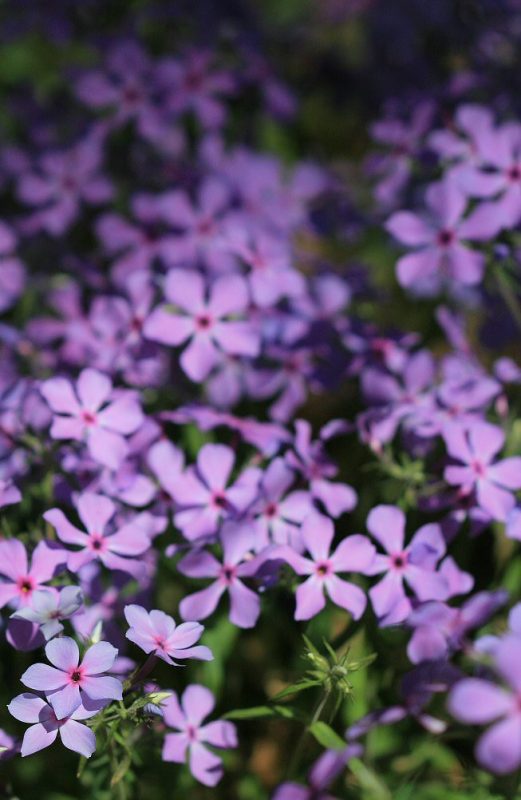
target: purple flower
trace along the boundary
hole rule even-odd
[[[428,602],[413,611],[407,619],[407,624],[415,629],[408,645],[407,653],[410,660],[416,664],[423,661],[443,659],[463,646],[466,636],[470,631],[483,625],[507,600],[507,593],[503,591],[481,592],[473,596],[459,608],[453,608],[441,602]]]
[[[40,542],[33,551],[30,568],[28,564],[26,549],[22,543],[14,539],[0,541],[0,575],[3,579],[0,583],[0,607],[13,601],[19,606],[29,605],[33,591],[44,588],[44,584],[50,581],[54,576],[57,566],[65,562],[63,551],[51,548],[46,542]]]
[[[49,746],[55,741],[59,732],[63,746],[88,758],[94,753],[96,745],[95,736],[91,729],[78,721],[91,718],[96,715],[102,706],[87,709],[81,703],[69,714],[62,718],[58,718],[53,708],[46,700],[32,693],[22,693],[13,699],[8,705],[8,709],[12,716],[20,721],[31,724],[24,735],[21,750],[21,756],[28,756]]]
[[[521,766],[521,707],[519,699],[521,692],[521,674],[519,668],[521,656],[521,637],[509,633],[497,646],[494,651],[495,669],[508,688],[502,688],[487,680],[476,678],[466,678],[456,683],[449,697],[449,710],[456,719],[467,724],[493,724],[481,737],[477,743],[476,758],[483,767],[495,773],[502,774],[513,772]]]
[[[60,620],[70,618],[83,605],[83,595],[81,589],[75,586],[66,586],[59,591],[37,590],[32,593],[30,604],[14,612],[11,617],[17,619],[23,619],[38,625],[44,638],[48,641],[63,630]]]
[[[360,756],[363,749],[357,744],[350,744],[343,750],[336,751],[330,750],[325,751],[317,760],[309,772],[307,787],[291,782],[284,783],[278,788],[271,800],[336,800],[327,790],[333,782],[344,770],[349,759]]]
[[[286,459],[289,465],[301,474],[309,483],[310,492],[314,499],[321,502],[330,516],[339,517],[342,513],[353,510],[357,501],[357,495],[353,488],[347,484],[332,481],[329,479],[337,475],[338,469],[325,451],[325,442],[337,432],[334,420],[323,429],[319,439],[312,440],[312,430],[309,421],[298,419],[295,423],[296,434],[294,444],[294,450],[287,452]]]
[[[211,286],[207,297],[205,280],[199,272],[175,269],[168,273],[165,283],[165,296],[173,308],[161,305],[149,316],[144,325],[144,335],[155,341],[177,346],[189,341],[180,358],[181,365],[188,376],[195,382],[202,382],[220,361],[222,352],[232,355],[253,357],[259,354],[259,337],[249,322],[229,318],[244,314],[248,305],[248,290],[244,279],[236,275],[219,277]],[[178,307],[184,314],[175,313]]]
[[[227,591],[230,596],[230,622],[242,628],[254,627],[260,612],[260,601],[258,595],[246,586],[241,579],[255,574],[259,567],[259,559],[251,558],[251,554],[255,544],[255,537],[250,522],[240,524],[228,523],[224,525],[220,535],[223,551],[222,564],[210,553],[204,550],[194,550],[179,562],[178,569],[182,574],[195,578],[204,578],[211,577],[217,579],[206,588],[183,598],[179,607],[182,618],[199,620],[208,617],[215,609],[222,595]]]
[[[119,679],[102,674],[111,669],[118,653],[117,649],[107,642],[98,642],[87,649],[80,664],[78,646],[72,638],[62,637],[49,641],[45,648],[46,656],[53,666],[41,663],[30,666],[21,676],[21,680],[28,688],[44,692],[59,720],[69,716],[82,704],[88,708],[92,707],[91,701],[122,700],[122,685]]]
[[[172,617],[159,610],[146,611],[143,607],[136,605],[127,605],[124,609],[125,618],[130,626],[126,633],[126,637],[137,645],[146,653],[153,653],[163,660],[172,665],[177,665],[175,659],[195,658],[201,660],[208,661],[213,660],[213,655],[207,646],[193,646],[201,637],[204,627],[196,622],[186,622],[177,626]]]
[[[474,219],[473,215],[466,219],[462,219],[467,203],[466,198],[453,182],[445,181],[430,185],[426,193],[428,216],[422,217],[410,212],[402,211],[393,214],[386,225],[388,231],[403,244],[416,248],[414,252],[401,258],[397,265],[398,279],[402,286],[420,291],[437,291],[444,277],[463,284],[474,284],[480,281],[484,272],[485,260],[482,254],[465,246],[462,240],[488,238],[480,221]]]
[[[465,466],[448,466],[443,474],[448,484],[460,486],[466,491],[475,490],[478,504],[495,519],[505,521],[516,502],[511,490],[521,489],[521,457],[511,457],[492,464],[494,458],[504,445],[505,437],[503,431],[498,427],[485,422],[475,422],[469,428],[455,425],[445,430],[445,439],[449,455]]]
[[[199,452],[196,466],[188,469],[179,479],[173,488],[174,498],[182,509],[175,514],[175,524],[182,529],[184,535],[187,539],[192,540],[215,533],[220,522],[227,517],[240,514],[250,505],[257,496],[260,471],[254,468],[249,468],[243,471],[232,485],[228,486],[235,460],[234,452],[228,446],[216,444],[205,444]]]
[[[404,591],[404,580],[420,601],[448,599],[449,587],[446,579],[441,573],[436,571],[437,563],[445,554],[446,546],[439,526],[435,524],[425,525],[416,532],[409,545],[405,546],[405,515],[398,507],[387,505],[380,505],[372,510],[367,519],[367,528],[384,549],[386,555],[377,554],[367,574],[386,574],[369,592],[373,607],[382,625],[396,624],[405,620],[412,610],[411,602]]]
[[[136,558],[150,548],[150,539],[143,527],[136,521],[127,523],[111,534],[106,533],[107,526],[117,509],[110,499],[101,495],[86,492],[79,496],[77,502],[78,513],[88,532],[83,532],[70,523],[61,510],[53,508],[44,514],[44,519],[55,528],[58,538],[64,543],[78,546],[82,549],[69,553],[67,562],[70,570],[76,572],[91,561],[98,559],[109,569],[122,571],[138,577],[142,570],[142,565]]]
[[[38,208],[37,212],[23,222],[24,228],[29,234],[43,229],[53,236],[61,236],[78,216],[82,201],[92,204],[101,204],[111,199],[113,192],[112,183],[99,172],[101,161],[101,148],[96,136],[85,138],[68,151],[47,152],[43,154],[34,170],[22,173],[18,180],[17,193],[20,200],[26,204]]]
[[[366,597],[361,588],[338,577],[338,573],[353,572],[367,573],[373,562],[376,550],[366,537],[359,535],[349,536],[343,539],[334,552],[330,553],[331,546],[335,533],[333,521],[317,513],[311,513],[304,521],[301,531],[302,541],[312,558],[306,558],[285,547],[278,549],[280,556],[286,560],[299,575],[310,575],[297,589],[295,619],[300,620],[310,619],[321,611],[326,603],[325,592],[336,605],[348,610],[355,619],[360,619],[366,607]]]
[[[287,466],[282,457],[273,460],[264,472],[259,487],[259,496],[249,511],[249,515],[254,518],[255,530],[255,548],[257,552],[271,543],[280,544],[288,544],[300,551],[300,525],[304,519],[314,508],[311,496],[306,490],[287,491],[295,483],[295,472]]]
[[[50,433],[52,438],[60,439],[86,440],[89,452],[94,460],[112,469],[118,468],[128,452],[128,446],[124,436],[135,432],[143,422],[142,410],[133,393],[129,392],[114,397],[112,383],[106,375],[88,367],[81,372],[77,382],[75,391],[70,381],[64,378],[50,378],[42,384],[41,392],[55,415]]]
[[[16,504],[20,502],[22,498],[21,492],[19,490],[10,480],[0,480],[0,508],[10,505]]]
[[[11,307],[23,291],[26,281],[26,275],[24,266],[13,254],[16,244],[16,236],[12,231],[5,223],[0,221],[0,313],[5,311]]]
[[[173,693],[162,706],[164,721],[168,727],[174,729],[175,733],[167,733],[164,740],[162,755],[164,761],[183,763],[188,759],[191,773],[199,782],[207,786],[215,786],[220,780],[223,774],[222,761],[207,745],[221,749],[237,748],[237,735],[235,725],[228,721],[219,720],[203,724],[204,719],[213,711],[215,700],[211,691],[205,687],[197,684],[193,684],[186,688],[179,703],[177,695]]]

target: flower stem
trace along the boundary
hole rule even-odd
[[[288,776],[291,777],[297,773],[306,740],[308,736],[308,728],[320,719],[320,717],[329,699],[331,692],[329,689],[324,689],[313,710],[311,720],[301,734],[298,740],[292,757],[289,764],[288,771]]]
[[[144,681],[150,674],[153,670],[158,660],[156,655],[154,652],[149,654],[146,660],[129,680],[129,684],[124,693],[125,695],[129,692],[138,684]]]

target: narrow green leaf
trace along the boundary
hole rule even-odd
[[[346,741],[339,736],[329,725],[322,721],[317,721],[309,726],[308,730],[323,747],[336,750],[341,750],[346,748]]]
[[[287,687],[283,690],[276,694],[272,699],[273,701],[277,701],[293,694],[295,694],[313,687],[320,686],[322,682],[319,680],[309,680],[305,681],[300,681]]]

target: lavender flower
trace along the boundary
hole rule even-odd
[[[215,721],[203,724],[204,719],[213,711],[215,700],[213,694],[204,686],[193,684],[185,688],[180,703],[177,696],[174,692],[162,706],[164,721],[169,728],[174,729],[174,733],[167,733],[164,740],[162,755],[164,761],[183,763],[188,759],[191,773],[201,783],[207,786],[215,786],[220,780],[223,774],[222,761],[207,745],[221,749],[237,748],[237,736],[234,724],[228,721]]]
[[[177,626],[173,618],[159,610],[146,611],[143,607],[134,604],[125,606],[124,612],[129,628],[126,633],[126,637],[133,642],[147,654],[152,653],[169,664],[179,666],[174,659],[194,658],[206,661],[213,660],[213,655],[207,646],[193,646],[200,638],[204,630],[203,626],[195,622],[185,622]]]

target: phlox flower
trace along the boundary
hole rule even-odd
[[[405,547],[405,515],[398,507],[387,505],[379,505],[372,510],[367,519],[367,528],[385,551],[385,555],[377,554],[367,574],[375,575],[385,573],[384,577],[370,589],[369,593],[374,610],[383,625],[396,624],[405,620],[412,610],[411,602],[405,592],[404,581],[410,588],[419,601],[444,600],[449,596],[449,585],[447,579],[437,568],[438,561],[445,555],[446,547],[440,528],[435,524],[425,525],[417,531],[409,544]]]
[[[225,749],[238,747],[236,727],[232,722],[220,720],[204,723],[205,718],[214,710],[215,700],[211,691],[205,687],[197,684],[191,684],[184,691],[180,701],[174,692],[162,705],[163,719],[167,726],[176,732],[167,732],[164,741],[162,755],[164,761],[184,763],[188,760],[192,775],[201,783],[207,786],[215,786],[221,779],[223,773],[222,760],[208,746]]]
[[[66,544],[79,546],[81,549],[68,553],[67,562],[69,570],[76,572],[90,562],[97,559],[109,569],[122,571],[138,577],[142,570],[142,564],[135,558],[150,548],[150,538],[145,528],[138,523],[139,518],[117,528],[114,533],[107,533],[107,526],[116,512],[116,507],[110,499],[102,495],[86,492],[79,496],[77,502],[78,514],[86,528],[86,532],[80,530],[71,524],[60,509],[51,509],[44,514],[44,519],[53,526],[59,539]]]
[[[41,663],[30,666],[21,677],[21,682],[29,688],[40,692],[44,692],[55,713],[58,720],[68,717],[82,704],[88,708],[92,707],[92,701],[122,700],[122,683],[116,678],[102,674],[112,668],[118,652],[109,642],[98,642],[87,649],[80,664],[79,649],[75,641],[69,637],[53,638],[45,647],[46,656],[53,666]]]
[[[478,505],[495,519],[504,522],[516,503],[512,491],[521,488],[521,457],[512,457],[497,461],[493,460],[504,445],[505,436],[501,428],[482,421],[477,421],[468,426],[453,425],[445,430],[444,437],[449,455],[461,464],[446,467],[444,474],[445,480],[452,485],[461,486],[465,491],[475,490]]]
[[[221,521],[229,517],[236,516],[247,509],[257,495],[260,472],[257,468],[246,468],[233,484],[229,484],[235,460],[235,454],[231,448],[220,444],[205,444],[199,452],[196,465],[187,469],[172,488],[174,497],[180,509],[175,516],[175,524],[180,528],[187,539],[192,540],[215,533]]]
[[[53,708],[44,698],[32,693],[22,693],[14,698],[8,705],[8,709],[12,716],[22,722],[31,723],[24,735],[21,748],[22,757],[30,755],[52,745],[59,734],[63,746],[88,758],[94,753],[96,745],[95,735],[92,730],[79,722],[97,715],[103,704],[94,704],[88,709],[81,704],[71,713],[61,719],[57,717]]]
[[[143,607],[133,604],[125,607],[124,612],[129,628],[126,633],[126,637],[148,654],[152,653],[169,664],[179,666],[174,659],[193,658],[206,661],[213,660],[213,655],[208,647],[199,645],[193,646],[200,638],[204,630],[203,626],[196,622],[185,622],[177,626],[172,617],[159,610],[146,611]]]
[[[298,574],[310,576],[296,589],[296,604],[295,619],[300,620],[310,619],[321,611],[326,603],[326,593],[334,603],[350,612],[355,619],[360,619],[366,607],[366,596],[362,589],[354,584],[338,577],[338,573],[367,572],[374,560],[375,548],[366,537],[358,534],[344,538],[333,552],[330,552],[335,532],[333,522],[328,518],[315,512],[306,517],[301,528],[301,536],[304,545],[311,557],[305,557],[293,551],[288,547],[277,548],[278,556],[284,558]]]
[[[252,558],[251,554],[255,544],[255,538],[250,522],[236,524],[230,522],[224,525],[220,535],[223,551],[222,562],[206,550],[194,550],[179,562],[178,568],[181,573],[193,578],[215,578],[214,582],[204,589],[184,597],[179,607],[182,618],[199,620],[208,617],[216,608],[222,595],[227,591],[230,596],[230,622],[242,628],[254,627],[260,612],[260,600],[257,594],[246,586],[241,579],[253,576],[259,568],[262,558]]]
[[[53,578],[58,565],[65,563],[63,551],[52,548],[45,542],[40,542],[33,551],[31,563],[29,567],[26,549],[20,541],[13,539],[0,541],[0,607],[13,602],[18,606],[25,606],[29,604],[34,591],[40,589]]]
[[[65,586],[59,591],[37,590],[32,593],[30,604],[14,612],[11,616],[16,619],[23,619],[38,625],[42,634],[47,641],[63,631],[63,626],[59,620],[68,619],[80,609],[83,603],[83,595],[81,589],[76,586]]]
[[[80,373],[75,389],[68,379],[60,377],[51,378],[43,382],[40,390],[54,414],[50,435],[55,439],[71,439],[86,442],[90,454],[96,462],[113,469],[118,468],[128,452],[128,446],[124,437],[136,431],[143,422],[143,413],[134,393],[130,392],[117,396],[113,395],[112,381],[105,375],[95,369],[87,368]]]
[[[484,768],[498,774],[506,774],[518,769],[521,764],[521,707],[519,699],[521,695],[521,674],[519,668],[521,657],[521,638],[514,634],[507,634],[497,645],[493,652],[494,667],[504,686],[499,686],[492,682],[481,678],[466,678],[456,683],[449,697],[449,711],[456,719],[467,724],[484,725],[492,723],[490,728],[480,737],[476,747],[476,758]]]
[[[222,352],[235,356],[256,357],[260,348],[259,337],[252,325],[243,319],[230,318],[244,315],[249,303],[247,285],[240,275],[227,275],[219,278],[207,289],[205,280],[201,274],[195,271],[175,269],[168,272],[163,290],[168,304],[157,307],[146,320],[143,330],[145,337],[165,344],[177,346],[188,343],[180,358],[181,367],[194,382],[202,382],[220,361]],[[184,313],[176,313],[178,309]]]

